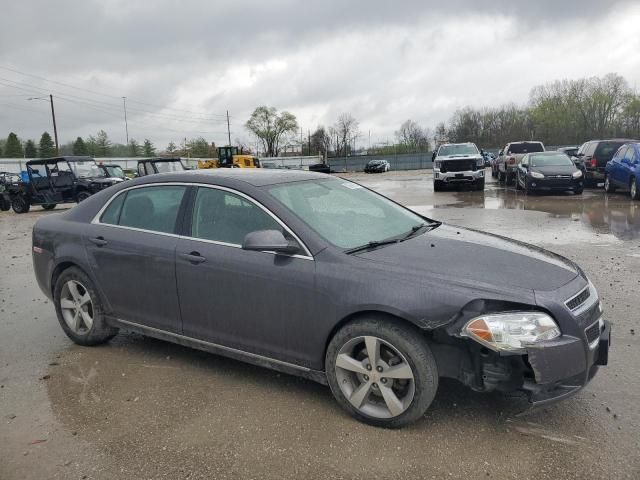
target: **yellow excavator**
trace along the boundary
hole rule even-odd
[[[260,166],[259,159],[252,155],[243,153],[242,150],[234,146],[217,147],[218,158],[214,159],[200,160],[198,162],[198,169],[223,168],[259,168]]]

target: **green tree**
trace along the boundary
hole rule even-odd
[[[87,146],[82,138],[79,135],[73,144],[73,154],[76,155],[81,156],[88,155],[89,153]]]
[[[54,143],[49,133],[45,131],[42,135],[39,144],[39,149],[38,154],[39,158],[47,158],[52,157],[56,155],[56,151]]]
[[[156,155],[156,151],[155,147],[152,142],[148,139],[144,139],[143,150],[143,155],[146,157],[152,157]]]
[[[107,133],[103,130],[100,130],[97,134],[95,141],[96,147],[96,156],[101,157],[105,157],[109,156],[111,149],[111,142],[108,137]]]
[[[5,143],[4,154],[5,158],[19,158],[23,157],[23,152],[22,145],[16,134],[12,131],[8,136]]]
[[[204,158],[208,157],[209,153],[209,145],[206,139],[202,137],[196,137],[198,138],[191,139],[188,144],[189,151],[191,156],[197,158]]]
[[[278,155],[280,150],[280,146],[286,139],[289,136],[296,133],[298,129],[298,125],[296,117],[292,114],[286,111],[278,113],[275,107],[259,106],[254,111],[244,126],[255,135],[262,143],[263,149],[268,157],[273,157]]]
[[[136,157],[140,156],[141,151],[141,147],[135,139],[131,139],[128,144],[128,155],[132,157]]]
[[[166,152],[170,154],[174,154],[177,150],[177,147],[173,141],[171,141],[168,145],[166,149]]]
[[[24,154],[26,158],[28,158],[32,159],[37,157],[37,148],[35,142],[31,139],[30,139],[26,141],[25,146]]]

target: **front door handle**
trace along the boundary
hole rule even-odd
[[[186,260],[193,264],[198,264],[202,263],[206,261],[205,257],[201,256],[199,252],[194,251],[189,253],[184,253],[180,256]]]
[[[90,239],[88,240],[96,245],[96,246],[101,247],[106,245],[109,243],[101,236],[97,237],[88,238]]]

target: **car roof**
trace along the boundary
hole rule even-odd
[[[543,156],[562,155],[562,154],[566,155],[566,153],[562,151],[556,151],[558,150],[554,151],[534,152],[528,152],[527,155]]]
[[[25,163],[28,165],[38,165],[53,164],[62,161],[72,162],[79,161],[95,161],[93,157],[87,156],[58,156],[60,157],[55,157],[40,159],[31,160]]]
[[[177,172],[171,172],[144,176],[133,181],[141,183],[180,182],[215,184],[222,180],[227,180],[241,182],[257,187],[276,184],[289,183],[311,180],[318,180],[336,178],[326,174],[300,170],[276,169],[268,169],[220,168],[218,169],[208,169],[188,170]]]
[[[441,147],[445,146],[458,145],[475,145],[475,143],[471,142],[461,142],[459,143],[446,143],[439,146]]]

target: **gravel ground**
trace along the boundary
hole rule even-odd
[[[77,347],[63,335],[51,304],[38,289],[31,269],[30,232],[35,221],[46,213],[36,207],[28,215],[0,214],[0,479],[217,478],[221,479],[434,478],[566,479],[640,478],[640,369],[638,295],[640,288],[640,202],[632,202],[623,194],[605,196],[601,191],[589,190],[582,196],[528,196],[488,182],[485,192],[457,191],[434,194],[429,171],[413,171],[377,175],[345,174],[428,216],[462,226],[478,228],[543,246],[579,262],[598,288],[608,317],[614,324],[610,362],[582,392],[561,403],[522,414],[523,402],[495,394],[477,394],[451,381],[443,381],[432,407],[421,421],[403,430],[389,431],[361,425],[339,409],[325,386],[129,333],[121,334],[108,345],[92,348]]]

